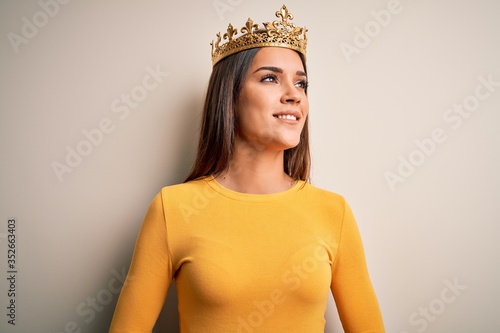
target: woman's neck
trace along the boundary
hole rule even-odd
[[[266,194],[282,192],[292,187],[295,181],[284,172],[284,151],[258,151],[241,143],[235,145],[234,153],[226,171],[217,176],[216,179],[221,185],[231,190],[243,193],[254,194]]]

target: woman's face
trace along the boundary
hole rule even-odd
[[[283,150],[295,147],[299,143],[301,134],[309,109],[308,99],[306,94],[307,78],[301,59],[297,52],[289,49],[277,47],[264,47],[257,52],[250,66],[237,102],[236,113],[238,121],[238,128],[237,139],[259,150]]]

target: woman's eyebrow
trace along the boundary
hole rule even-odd
[[[255,73],[262,70],[267,70],[278,73],[283,73],[283,69],[279,68],[280,67],[268,66],[264,66],[259,68],[253,73]]]
[[[254,73],[259,72],[257,71],[267,70],[278,73],[280,73],[280,74],[284,72],[281,68],[273,66],[265,66],[258,68]],[[307,74],[305,72],[301,71],[297,71],[296,74],[296,75],[303,76],[307,77]]]

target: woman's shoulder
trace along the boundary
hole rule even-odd
[[[167,198],[171,200],[180,199],[187,196],[192,197],[195,195],[205,193],[209,187],[205,178],[199,178],[201,179],[192,180],[187,182],[174,184],[165,186],[159,191],[164,200]]]
[[[343,205],[345,203],[345,199],[344,196],[334,191],[329,190],[322,187],[319,187],[310,183],[306,183],[306,187],[307,193],[310,196],[314,197],[315,199],[330,202],[334,202],[339,203]]]

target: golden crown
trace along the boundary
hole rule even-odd
[[[235,29],[230,23],[225,34],[221,38],[221,33],[216,34],[217,40],[211,42],[212,50],[212,62],[213,66],[223,58],[241,51],[253,48],[271,46],[282,47],[296,50],[305,56],[307,43],[306,28],[297,27],[288,20],[293,20],[293,16],[288,10],[284,4],[275,14],[277,18],[281,18],[281,21],[276,20],[271,23],[267,22],[263,22],[263,29],[259,29],[259,25],[254,23],[249,17],[244,27],[239,30],[244,35],[234,38],[238,33],[238,29]],[[222,39],[227,40],[224,44],[220,44]]]

